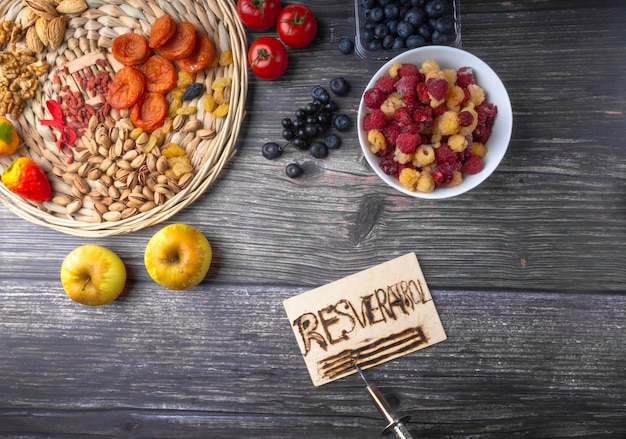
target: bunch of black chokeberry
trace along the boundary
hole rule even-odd
[[[348,131],[352,125],[351,119],[345,114],[339,114],[337,104],[332,100],[329,92],[323,86],[316,85],[311,90],[312,101],[295,111],[293,118],[285,117],[282,121],[282,137],[288,142],[280,146],[275,142],[267,142],[262,147],[262,155],[267,159],[272,160],[278,158],[286,146],[293,145],[297,150],[308,151],[311,156],[318,159],[325,158],[330,150],[338,149],[341,145],[342,141],[338,134],[328,132],[333,128],[340,132]],[[329,86],[331,92],[338,96],[346,96],[350,90],[350,85],[344,78],[338,77],[331,80]],[[296,163],[291,163],[284,169],[288,177],[295,178],[303,173],[302,167]]]

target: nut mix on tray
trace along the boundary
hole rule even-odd
[[[51,199],[34,211],[36,216],[46,214],[82,223],[112,223],[146,213],[167,203],[194,181],[193,199],[197,198],[196,187],[205,185],[196,178],[199,169],[210,173],[209,166],[224,166],[219,154],[231,148],[239,129],[219,131],[242,111],[245,81],[236,69],[243,63],[232,55],[231,46],[246,47],[241,34],[232,35],[232,6],[218,1],[211,7],[224,9],[217,18],[208,9],[202,18],[189,10],[176,14],[170,3],[158,1],[149,7],[139,0],[130,4],[117,0],[103,4],[82,0],[23,0],[0,7],[0,50],[0,115],[10,117],[25,143],[14,155],[29,155],[42,164],[51,181]],[[7,206],[20,202],[1,197]],[[2,164],[15,157],[7,155]]]

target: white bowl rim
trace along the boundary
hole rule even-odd
[[[390,186],[407,195],[418,198],[427,199],[444,199],[460,195],[476,187],[489,177],[495,170],[502,160],[508,148],[511,137],[513,122],[511,102],[507,90],[499,77],[487,63],[471,53],[459,48],[444,46],[426,46],[409,50],[384,63],[370,80],[363,93],[358,110],[357,130],[361,147],[367,161],[378,176]],[[403,187],[395,177],[385,174],[379,166],[380,158],[369,151],[367,139],[367,135],[362,126],[362,119],[366,112],[363,97],[366,91],[375,86],[376,81],[387,73],[388,68],[394,63],[412,63],[419,66],[424,60],[436,60],[441,68],[457,69],[466,66],[471,67],[474,71],[478,85],[486,92],[487,100],[497,106],[498,111],[491,135],[487,143],[489,151],[483,160],[483,168],[479,173],[471,175],[464,175],[464,180],[462,184],[451,188],[444,187],[435,189],[432,193],[414,192]]]

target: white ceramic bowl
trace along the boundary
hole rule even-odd
[[[462,194],[476,187],[492,174],[503,158],[510,142],[512,130],[512,109],[508,94],[502,82],[496,73],[483,61],[474,55],[458,48],[443,46],[427,46],[407,51],[390,60],[380,68],[367,85],[366,90],[373,87],[378,79],[386,74],[389,67],[395,62],[415,64],[419,66],[426,60],[435,60],[441,68],[456,69],[466,66],[473,68],[476,83],[486,92],[486,100],[496,105],[498,110],[490,137],[487,142],[488,153],[483,159],[483,168],[479,173],[470,175],[464,173],[464,180],[460,185],[450,188],[442,187],[436,188],[432,193],[412,192],[403,187],[395,177],[385,174],[380,167],[380,158],[370,152],[368,146],[367,135],[362,126],[363,118],[367,111],[362,96],[358,112],[358,134],[362,150],[369,164],[382,180],[392,187],[409,196],[426,199],[440,199],[452,197]]]

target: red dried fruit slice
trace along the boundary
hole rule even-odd
[[[113,39],[111,48],[114,58],[121,63],[127,66],[133,66],[143,63],[150,55],[150,49],[148,45],[148,41],[140,35],[130,32],[129,33],[123,34]]]
[[[153,92],[146,92],[136,104],[132,106],[130,113],[131,120],[135,127],[142,128],[144,132],[151,133],[157,128],[162,125],[167,115],[168,105],[166,98],[162,94]]]
[[[176,69],[172,61],[166,59],[159,55],[153,55],[144,63],[137,68],[144,74],[146,81],[146,88],[148,92],[155,92],[165,94],[176,87],[177,76]]]
[[[176,24],[176,30],[173,36],[163,45],[159,49],[162,56],[167,59],[173,59],[177,60],[185,58],[191,55],[195,47],[197,36],[195,28],[190,22],[181,22]]]
[[[166,14],[159,17],[152,25],[149,38],[149,47],[154,48],[158,48],[165,44],[172,37],[176,31],[176,22],[170,15]]]
[[[213,43],[209,37],[203,34],[198,33],[197,35],[195,47],[191,55],[186,58],[177,60],[176,63],[181,69],[189,73],[195,73],[207,67],[213,61],[214,55],[214,50]]]
[[[107,99],[111,107],[118,109],[130,108],[140,99],[144,92],[145,88],[145,79],[142,73],[132,67],[122,67],[116,74],[109,87]]]

